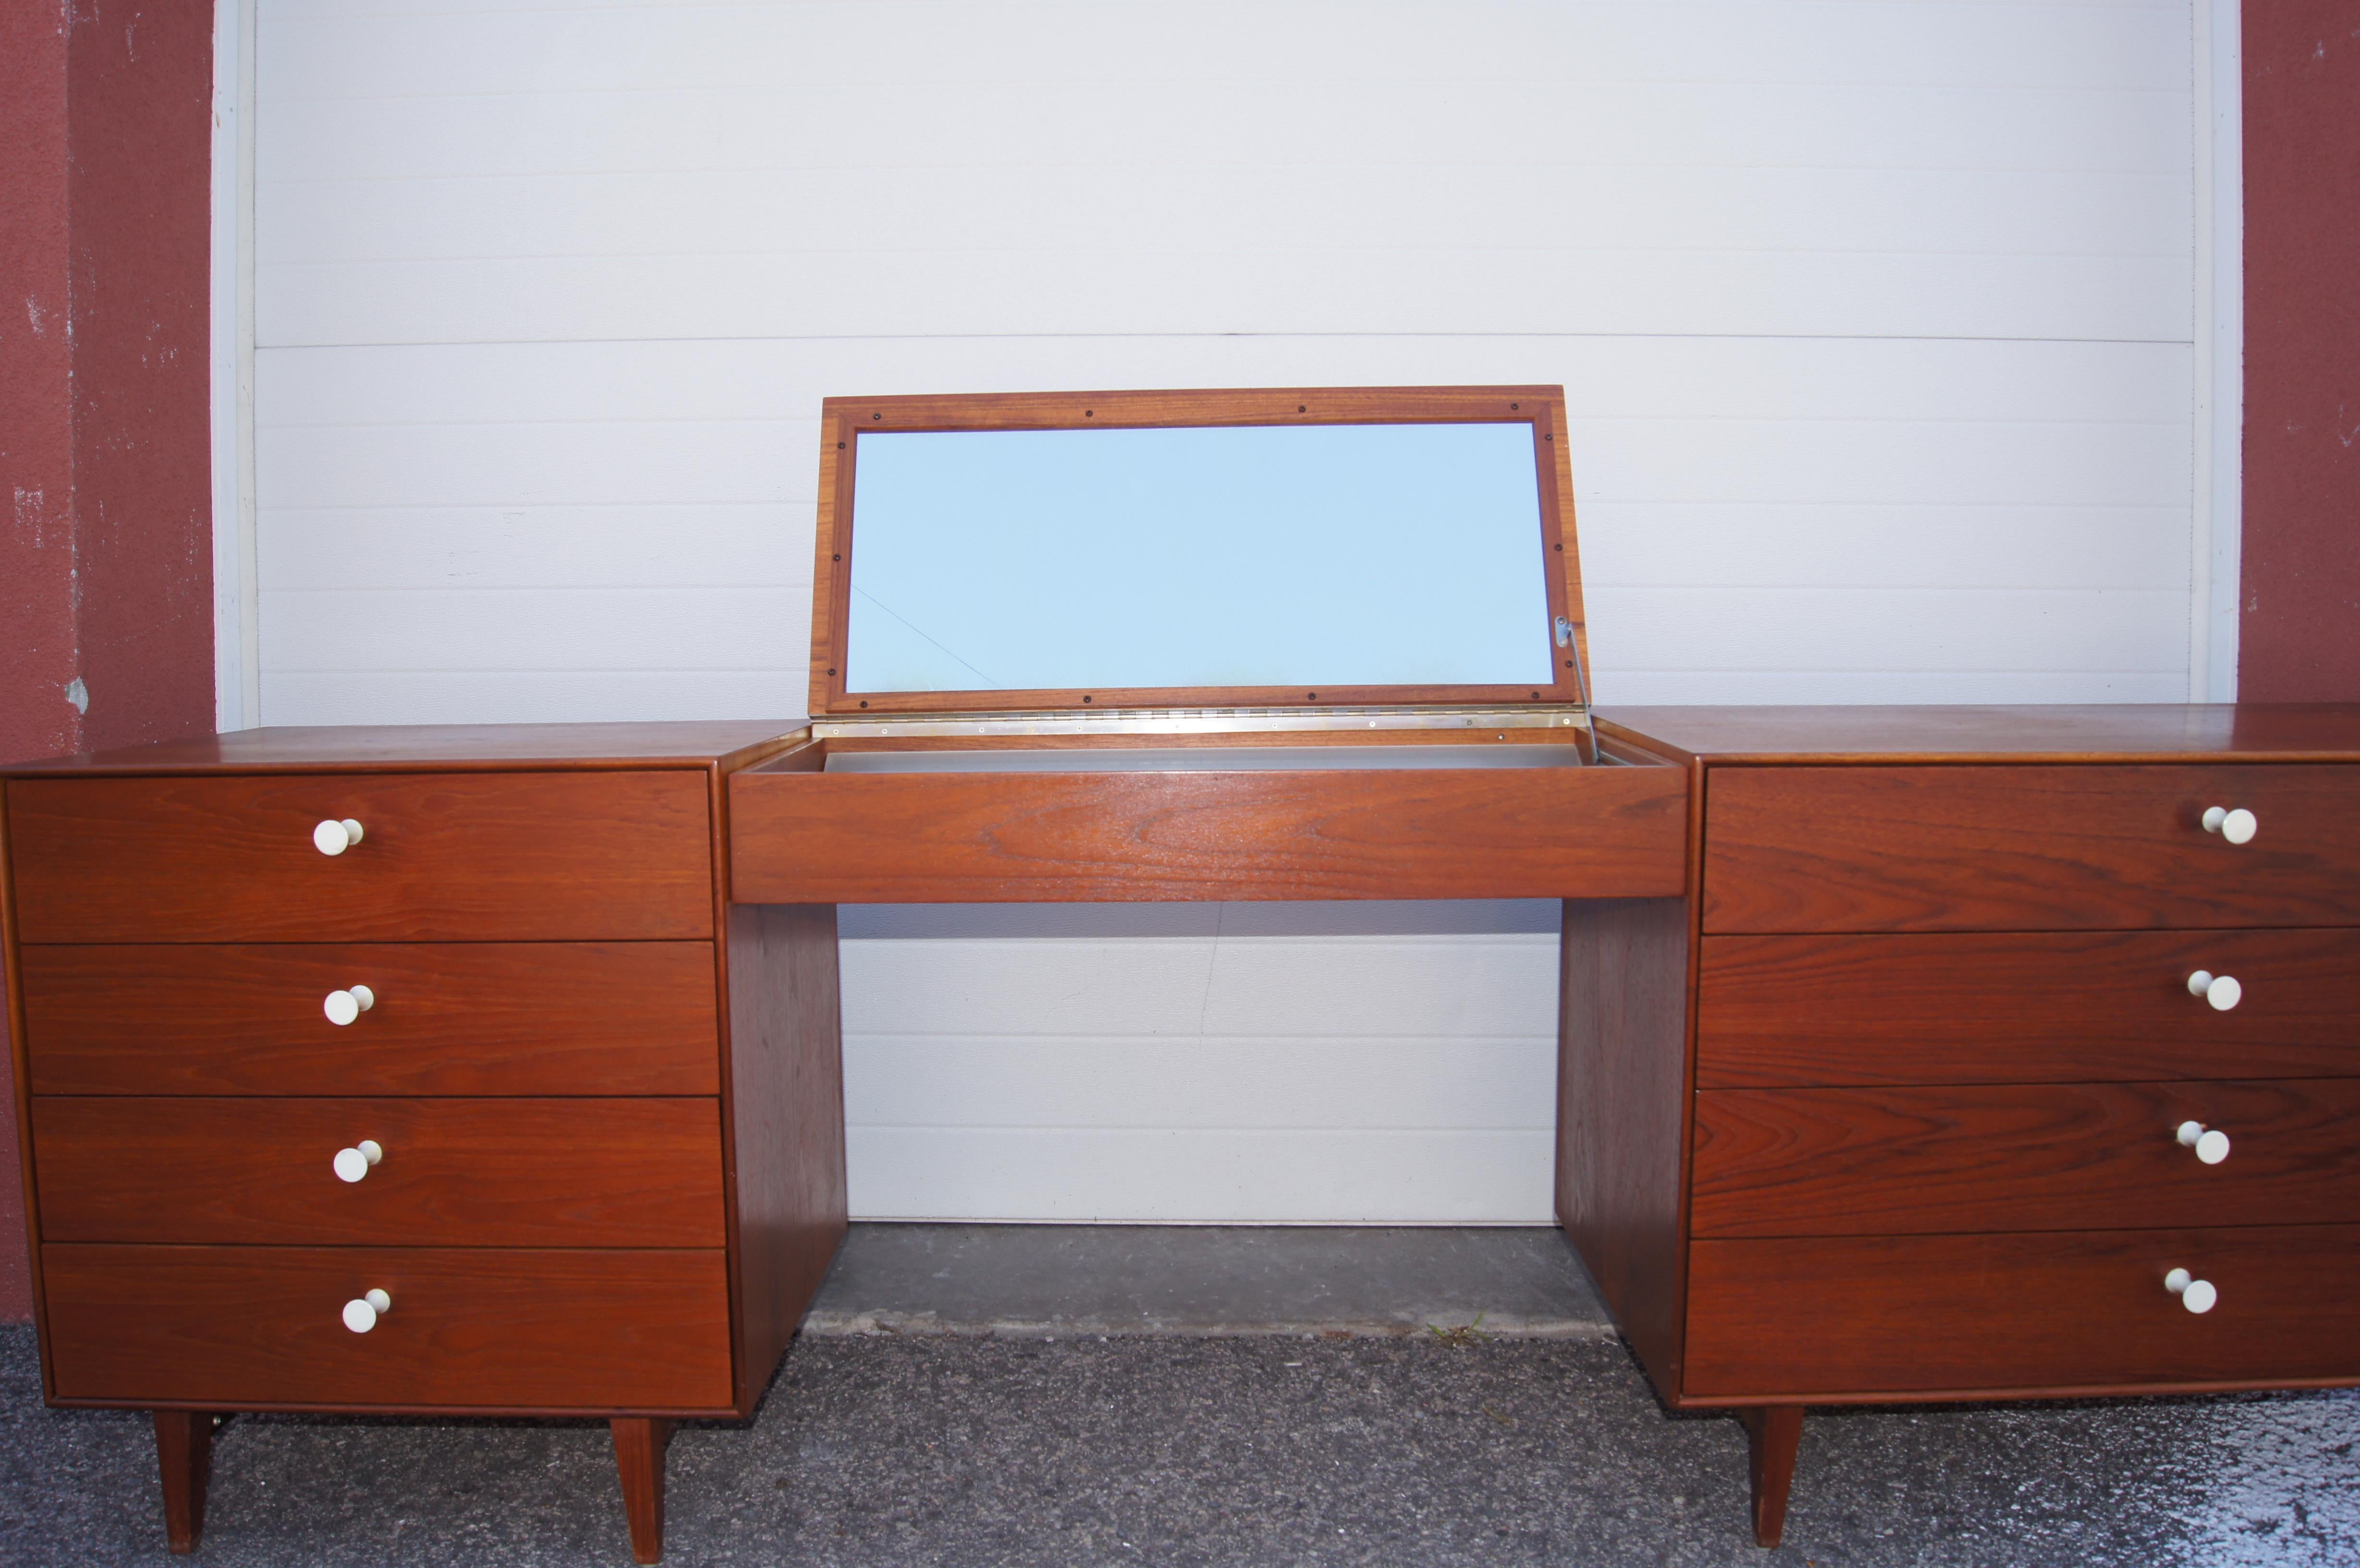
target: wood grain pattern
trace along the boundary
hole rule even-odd
[[[1043,430],[1093,428],[1220,427],[1295,424],[1420,422],[1502,419],[1531,412],[1532,405],[1563,396],[1560,385],[1507,386],[1194,388],[836,397],[824,400],[823,418],[838,414],[860,427],[882,430]]]
[[[724,1242],[717,1102],[699,1099],[365,1099],[35,1096],[32,1115],[44,1237],[53,1241],[414,1246],[718,1247]],[[384,1157],[359,1182],[344,1182],[331,1169],[336,1152],[366,1138],[382,1145]]]
[[[662,1419],[614,1417],[609,1424],[634,1559],[637,1563],[650,1564],[661,1561],[664,1522],[665,1451],[674,1432],[674,1422]]]
[[[1688,901],[1673,898],[1644,900],[1568,900],[1563,907],[1556,1192],[1557,1214],[1612,1311],[1617,1325],[1660,1389],[1681,1386],[1681,1204],[1685,1140]]]
[[[31,1092],[38,1094],[417,1094],[711,1095],[718,1093],[717,1007],[709,942],[579,943],[388,943],[51,945],[27,947],[23,956]],[[374,991],[376,1005],[348,1027],[331,1024],[322,1007],[327,993],[360,984]]]
[[[848,645],[853,517],[858,417],[849,407],[836,407],[824,398],[820,431],[820,459],[816,499],[807,709],[814,716],[833,713],[833,704],[845,702],[847,655]]]
[[[1610,768],[1195,773],[836,775],[746,770],[731,777],[733,898],[759,903],[1626,897],[1676,896],[1685,888],[1687,777],[1673,768]]]
[[[1947,704],[1899,705],[1612,707],[1599,715],[1608,729],[1642,736],[1708,763],[1764,762],[1802,763],[2018,760],[2028,761],[2182,762],[2199,760],[2360,761],[2360,704]]]
[[[280,1408],[579,1410],[583,1412],[732,1413],[725,1268],[721,1251],[152,1247],[51,1243],[44,1247],[51,1334],[48,1350],[60,1399],[134,1405],[175,1404],[245,1410]],[[340,1320],[344,1304],[371,1288],[388,1290],[394,1305],[368,1334],[353,1334]]]
[[[781,747],[803,722],[800,717],[773,720],[497,724],[273,726],[157,742],[93,753],[0,765],[0,776],[311,772],[344,770],[433,772],[554,768],[574,771],[745,765]]]
[[[1757,1545],[1766,1549],[1780,1545],[1805,1412],[1799,1404],[1750,1407],[1740,1411],[1748,1437],[1752,1521]]]
[[[20,1204],[24,1221],[31,1304],[39,1345],[48,1344],[48,1312],[41,1270],[37,1176],[29,1116],[29,1080],[23,986],[20,969],[21,945],[16,918],[15,863],[16,839],[5,788],[0,788],[0,1008],[5,1008],[18,1168]],[[54,1397],[54,1386],[45,1353],[40,1361],[43,1396]]]
[[[736,1397],[741,1414],[751,1416],[847,1232],[847,1200],[836,920],[833,906],[738,906],[729,910],[731,1100],[737,1167],[741,1345]]]
[[[2360,1291],[2360,1225],[2308,1226],[1753,1240],[1699,1240],[1691,1246],[1685,1395],[1699,1399],[1821,1401],[1864,1394],[1907,1394],[1936,1398],[2045,1388],[2134,1391],[2143,1386],[2258,1385],[2360,1377],[2360,1336],[2352,1334],[2352,1302]],[[2161,1281],[2177,1266],[2217,1286],[2219,1304],[2202,1316],[2187,1312]]]
[[[713,935],[705,773],[680,769],[618,773],[354,774],[223,777],[18,779],[9,782],[20,940],[27,942],[706,939]],[[337,856],[321,855],[311,839],[317,822],[349,817],[364,823],[365,841]]]
[[[1544,532],[1551,567],[1550,599],[1552,615],[1564,615],[1570,624],[1571,649],[1557,649],[1559,680],[1573,675],[1576,700],[1587,704],[1594,702],[1594,668],[1587,627],[1579,546],[1575,489],[1570,460],[1569,423],[1562,387],[1552,387],[1545,420],[1535,420],[1535,440],[1540,443],[1541,495],[1544,509]],[[1565,660],[1568,652],[1579,662],[1568,670]]]
[[[1703,925],[1707,932],[2146,929],[2200,926],[2346,925],[2359,920],[2350,898],[2360,866],[2360,768],[2328,765],[2218,765],[1807,768],[1716,767],[1708,770]],[[2250,808],[2262,824],[2253,842],[2236,846],[2199,825],[2212,805]]]
[[[1553,682],[1537,690],[1502,686],[1324,687],[1316,701],[1299,688],[1204,688],[901,692],[850,692],[843,681],[851,562],[857,543],[854,502],[860,434],[919,430],[1048,430],[1414,422],[1530,421],[1543,507],[1537,540],[1549,614],[1571,621],[1586,670],[1588,659],[1568,443],[1557,439],[1568,425],[1561,386],[1448,387],[1266,388],[835,397],[823,401],[811,662],[811,710],[814,714],[1146,707],[1307,706],[1466,702],[1586,702],[1586,686],[1561,657],[1551,655]]]
[[[168,1550],[174,1553],[192,1553],[202,1539],[211,1462],[214,1419],[211,1412],[159,1410],[152,1412],[164,1508]]]
[[[1702,1091],[1696,1101],[1691,1234],[1698,1236],[1776,1236],[2360,1222],[2360,1078],[2321,1081]],[[2233,1151],[2223,1163],[2206,1167],[2173,1134],[2186,1119],[2228,1133]]]
[[[2139,1079],[2360,1075],[2360,929],[2294,929],[2144,932],[1714,936],[1702,942],[1697,1051],[1699,1087],[2120,1081]],[[2187,976],[2199,970],[2237,977],[2244,994],[2234,1010],[2220,1012],[2187,990]]]

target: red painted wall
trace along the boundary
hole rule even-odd
[[[82,668],[92,702],[80,738],[90,748],[214,732],[210,382],[212,6],[208,0],[73,0],[69,82],[71,315],[73,322],[74,492],[79,544]]]
[[[2252,702],[2360,701],[2360,7],[2348,0],[2246,0],[2243,23],[2245,191],[2245,389],[2239,696]]]
[[[0,535],[0,627],[5,627],[5,679],[0,681],[0,757],[17,758],[71,749],[80,718],[64,693],[78,670],[74,601],[69,278],[66,39],[62,5],[0,5],[0,274],[7,282],[0,299],[0,500],[9,505],[8,526]]]
[[[0,7],[0,759],[16,759],[213,731],[209,382],[209,296],[212,5],[192,0],[12,0]],[[0,1117],[0,1319],[30,1315],[15,1120]]]

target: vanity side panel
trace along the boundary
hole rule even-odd
[[[1688,899],[1666,898],[1565,901],[1561,964],[1557,1214],[1621,1327],[1666,1402],[1676,1403],[1681,1388],[1683,1218],[1692,909]]]
[[[728,908],[731,1112],[735,1147],[740,1341],[735,1400],[741,1414],[751,1415],[836,1253],[848,1225],[836,919],[834,905],[739,905]]]

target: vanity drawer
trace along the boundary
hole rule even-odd
[[[1684,1395],[1693,1399],[1816,1399],[1859,1395],[2012,1393],[2223,1383],[2271,1385],[2360,1377],[2360,1335],[2354,1333],[2354,1301],[2360,1297],[2360,1225],[2296,1225],[2251,1228],[1699,1241],[1690,1247]],[[2216,1286],[2218,1303],[2203,1315],[2189,1312],[2163,1282],[2179,1267]]]
[[[35,1094],[717,1094],[716,975],[709,942],[590,943],[178,944],[26,946],[21,957],[30,1086]],[[373,1007],[342,1028],[323,1009],[329,994],[357,985],[371,991]]]
[[[50,1373],[58,1399],[220,1408],[399,1409],[727,1411],[732,1398],[725,1254],[717,1250],[481,1250],[98,1246],[50,1243],[41,1248]],[[392,1305],[367,1333],[353,1333],[343,1321],[344,1306],[372,1288],[387,1291]]]
[[[1666,765],[1178,770],[821,772],[780,763],[734,773],[729,780],[732,897],[742,902],[771,903],[1678,897],[1687,887],[1688,783],[1685,770]]]
[[[18,927],[24,943],[659,939],[713,936],[712,843],[705,773],[683,769],[628,772],[224,776],[13,780],[7,786]],[[364,839],[337,855],[322,854],[312,836],[322,821],[357,820]]]
[[[1712,936],[1702,941],[1696,1066],[1699,1087],[1849,1084],[2072,1082],[2173,1078],[2360,1076],[2360,929],[1907,935]],[[2188,980],[2196,971],[2234,977],[2240,995],[2227,1011],[2190,992]]]
[[[2360,767],[2293,764],[1720,768],[1710,770],[1703,876],[1704,929],[1709,932],[2143,929],[2217,926],[2324,926],[2360,923],[2348,893],[2360,874]],[[2242,845],[2201,824],[2212,806],[2251,811],[2258,831]]]
[[[1697,1095],[1691,1234],[1701,1236],[1785,1236],[2360,1222],[2360,1078],[2300,1081],[1707,1091]],[[2228,1158],[2209,1166],[2173,1135],[2191,1119],[2229,1137]]]
[[[41,1235],[56,1241],[513,1247],[718,1247],[724,1242],[721,1148],[716,1099],[366,1099],[33,1096],[31,1117]],[[339,1151],[366,1139],[380,1145],[382,1160],[349,1183],[333,1167]]]

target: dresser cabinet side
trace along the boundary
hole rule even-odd
[[[2355,860],[2347,821],[2360,775],[2343,753],[2256,758],[2202,752],[2112,757],[2095,744],[2074,755],[1841,756],[1761,751],[1704,759],[1699,956],[1715,981],[1699,995],[1699,1094],[1714,1103],[1694,1137],[1724,1133],[1735,1106],[1801,1122],[1882,1081],[1910,1083],[1913,1113],[1933,1131],[1912,1140],[1882,1203],[1865,1186],[1845,1201],[1874,1214],[1791,1213],[1732,1232],[1730,1204],[1782,1202],[1759,1171],[1733,1192],[1710,1162],[1703,1240],[1685,1229],[1690,1366],[1672,1401],[1683,1407],[1785,1399],[1844,1404],[1901,1398],[2120,1394],[2352,1381],[2350,1365],[2311,1353],[2266,1366],[2196,1355],[2112,1361],[2071,1339],[2029,1290],[1995,1320],[2054,1353],[2035,1370],[2023,1354],[1989,1352],[1980,1372],[1957,1327],[1910,1306],[1921,1260],[1945,1246],[2022,1246],[2026,1269],[2067,1301],[2089,1295],[2040,1236],[2098,1219],[2098,1175],[1999,1159],[1999,1139],[1975,1139],[1976,1170],[1935,1171],[1946,1127],[1962,1140],[1997,1092],[1976,1085],[2042,1079],[2093,1105],[2125,1097],[2103,1082],[2142,1085],[2152,1105],[2120,1116],[2094,1147],[2121,1165],[2153,1152],[2114,1146],[2148,1132],[2168,1141],[2181,1097],[2251,1100],[2276,1075],[2282,1097],[2333,1094],[2307,1081],[2353,1071],[2332,1047],[2290,1062],[2247,1051],[2240,1034],[2344,989],[2333,965],[2288,964],[2282,981],[2322,993],[2307,1003],[2267,992],[2231,1018],[2189,994],[2181,951],[2275,956],[2343,947]],[[1870,1018],[1845,996],[1728,984],[1721,955],[1773,940],[1792,956],[1812,942],[1850,956],[1858,982],[1890,985]],[[2289,1134],[2273,1127],[2237,1164],[2193,1236],[2228,1251],[2289,1217],[2285,1195],[2259,1185]],[[1946,1374],[1931,1382],[1885,1369],[1794,1378],[1778,1372],[1808,1345],[1842,1345],[1846,1310],[1867,1314]],[[2036,938],[2081,953],[2081,964],[2015,967],[2012,981],[2035,986],[2020,1017],[1960,996],[1987,977],[1965,962],[1972,952]],[[2100,998],[2135,984],[2178,1019],[2093,1062],[2110,1027]],[[2215,1329],[2240,1314],[2184,1315],[2143,1258],[2126,1263],[2139,1311],[2173,1330]],[[2201,820],[2206,802],[2256,805],[2264,826],[2249,850]],[[2158,1224],[2197,1225],[2151,1182],[2114,1239]],[[2330,1186],[2349,1156],[2322,1144],[2288,1173]],[[2360,1220],[2338,1187],[2300,1212],[2315,1225]],[[1958,963],[1937,987],[1911,983],[1921,948]],[[1817,1310],[1789,1316],[1799,1281],[1765,1269],[1765,1258],[1800,1269]],[[1847,1248],[1864,1261],[1849,1275],[1795,1261]],[[2037,1073],[2021,1068],[2045,1030],[2056,1065]],[[1782,1004],[1793,1015],[1742,1036],[1731,1029]],[[1926,1006],[1950,1009],[1913,1039],[1906,1017]],[[1792,1341],[1743,1327],[1763,1312],[1793,1328]],[[2005,1038],[1979,1051],[1962,1012]],[[1860,1139],[1865,1126],[1856,1104],[1835,1136]],[[2173,1048],[2168,1032],[2211,1042],[2212,1055]],[[2257,1292],[2243,1279],[2239,1312],[2250,1311]]]
[[[41,1242],[30,1114],[30,1072],[15,887],[16,863],[8,805],[9,783],[0,777],[0,990],[4,988],[12,1089],[11,1106],[16,1135],[27,1283],[38,1343],[45,1347],[49,1341],[41,1269]],[[53,1400],[55,1392],[49,1357],[40,1356],[43,1397]]]
[[[732,1051],[724,780],[797,738],[769,724],[256,731],[0,769],[0,939],[46,1399],[52,1404],[156,1407],[159,1442],[226,1409],[298,1409],[496,1415],[612,1414],[636,1555],[661,1554],[661,1447],[626,1441],[678,1415],[749,1414],[842,1231],[841,1138],[820,1163],[837,1225],[803,1227],[800,1254],[782,1265],[771,1240],[780,1172],[809,1165],[812,1140],[767,1147],[783,1096],[813,1090],[767,1060],[809,1050],[833,1073],[836,1047],[832,909],[794,925],[797,974],[772,975],[765,952],[746,948],[745,983],[799,999],[779,1040],[756,1029]],[[42,1245],[28,1023],[93,1020],[72,982],[36,1010],[25,994],[26,890],[42,893],[38,931],[66,964],[144,971],[153,955],[234,952],[246,968],[213,999],[213,1024],[230,1028],[239,1006],[284,1007],[290,985],[317,997],[320,963],[364,969],[389,943],[451,942],[469,982],[446,996],[432,960],[387,966],[334,1027],[371,1010],[405,1027],[370,1037],[407,1046],[403,1075],[372,1119],[417,1124],[397,1145],[406,1158],[498,1105],[486,1089],[555,1097],[527,1111],[552,1127],[548,1167],[594,1153],[598,1136],[555,1127],[570,1116],[674,1119],[703,1133],[672,1140],[672,1184],[704,1195],[667,1212],[659,1179],[573,1249],[440,1225],[384,1246],[363,1222],[325,1246],[284,1246],[285,1223],[264,1214],[269,1245],[187,1244],[180,1226],[126,1246],[99,1238]],[[502,1013],[453,1073],[439,1057],[492,978],[549,985],[542,961],[557,953],[578,966],[611,953],[592,1049],[541,1039],[564,1018]],[[214,1040],[213,1070],[245,1072],[239,1114],[278,1122],[326,1104],[300,1071],[301,1032],[274,1012],[272,1047],[258,1058]],[[50,1104],[105,1133],[166,1087],[102,1070],[68,1085],[88,1098]],[[185,1443],[161,1443],[174,1551],[195,1548],[204,1475]],[[541,1174],[492,1142],[493,1203],[512,1203]],[[122,1007],[170,1006],[169,986],[149,976]],[[757,1168],[744,1183],[731,1163],[740,1125]],[[323,1316],[360,1272],[382,1286]],[[661,1153],[646,1137],[618,1126],[633,1160]],[[348,816],[346,838],[332,846],[311,822]],[[86,1181],[104,1234],[126,1229]],[[674,1217],[713,1214],[702,1247]],[[94,1013],[99,1045],[121,1024],[111,1004]],[[400,1198],[396,1183],[364,1190],[368,1202]],[[27,814],[45,824],[28,860]],[[765,1282],[792,1264],[784,1291]]]
[[[759,754],[722,759],[711,772],[716,976],[721,1005],[721,1066],[735,1400],[740,1417],[750,1419],[846,1234],[848,1225],[836,913],[834,904],[757,905],[732,903],[729,820],[732,772],[785,747],[784,740]]]
[[[1647,1344],[1665,1335],[1592,1240],[1581,1248],[1666,1404],[1743,1414],[1753,1443],[1756,1541],[1777,1545],[1804,1405],[2126,1395],[2360,1383],[2349,1336],[2354,1160],[2339,1114],[2354,1068],[2344,1022],[2360,858],[2360,707],[2148,706],[2075,709],[1666,709],[1623,713],[1601,732],[1688,753],[1699,769],[1690,1044],[1679,1180],[1703,1204],[1677,1220],[1678,1365],[1666,1373]],[[1600,1190],[1660,1177],[1657,1166],[1602,1135],[1597,1147],[1631,1168],[1592,1179]],[[1612,1105],[1579,1106],[1571,1049],[1562,1115],[1605,1122]],[[2040,1127],[2064,1120],[2083,1130],[2081,1153],[2060,1153]],[[2199,1147],[2212,1119],[2239,1124],[2212,1155]],[[2114,1194],[2090,1178],[2093,1159],[2121,1169]],[[1733,1168],[1732,1138],[1753,1140],[1753,1167]]]
[[[1562,933],[1556,1207],[1559,1224],[1575,1246],[1629,1344],[1667,1399],[1681,1388],[1688,1127],[1690,908],[1684,898],[1565,901]]]
[[[727,911],[725,962],[735,969],[727,989],[727,1131],[734,1147],[734,1312],[739,1328],[736,1398],[740,1415],[750,1418],[848,1228],[836,909],[834,905],[740,906]]]

